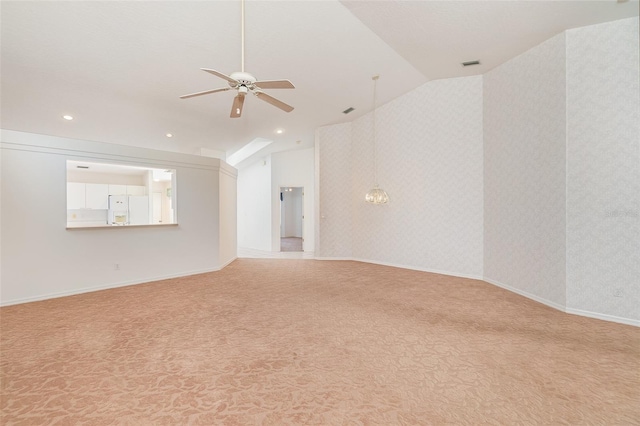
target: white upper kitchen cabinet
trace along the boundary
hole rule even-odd
[[[127,186],[125,185],[113,184],[109,184],[108,187],[108,195],[127,195]]]
[[[73,182],[67,182],[67,209],[72,210],[80,209],[84,209],[86,204],[86,197],[85,190],[86,184]]]
[[[108,185],[104,184],[90,184],[71,182],[67,182],[67,209],[70,210],[85,209],[104,210],[108,210],[108,195],[109,197]]]
[[[86,208],[91,209],[95,209],[104,210],[108,209],[109,185],[105,184],[95,184],[87,183],[86,186]]]
[[[109,184],[108,187],[108,195],[125,195],[142,196],[146,195],[146,186],[131,185]]]
[[[126,195],[139,196],[143,196],[147,195],[146,192],[146,186],[128,185],[126,187]]]

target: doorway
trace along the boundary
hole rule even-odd
[[[280,251],[283,252],[302,252],[304,240],[303,232],[304,214],[303,208],[304,204],[304,194],[303,187],[281,187],[280,190]]]
[[[152,192],[152,223],[157,224],[162,223],[162,196],[161,192]]]

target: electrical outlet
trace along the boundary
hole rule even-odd
[[[120,264],[116,263],[114,265],[114,270],[120,270]]]
[[[615,288],[613,291],[613,296],[616,297],[623,297],[624,295],[623,289],[621,288]]]

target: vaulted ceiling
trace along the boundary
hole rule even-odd
[[[228,1],[119,2],[103,1],[3,1],[1,5],[1,128],[189,153],[199,153],[201,148],[232,153],[255,138],[273,139],[270,151],[312,146],[316,127],[353,120],[372,109],[372,76],[379,73],[378,104],[387,102],[430,80],[481,74],[566,29],[625,18],[638,15],[638,1],[482,1],[344,1],[328,0],[270,1],[246,0],[246,70],[260,80],[289,79],[297,86],[294,90],[267,90],[269,94],[296,108],[288,114],[252,96],[247,99],[241,119],[228,118],[235,93],[230,91],[181,100],[180,95],[226,86],[226,82],[199,69],[211,68],[227,74],[241,70],[240,0]],[[480,60],[480,66],[462,67],[462,61]],[[62,120],[64,114],[75,116],[73,121]],[[355,110],[347,115],[341,112],[351,106]]]

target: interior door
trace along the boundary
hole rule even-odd
[[[280,235],[281,239],[280,244],[281,251],[303,251],[303,234],[304,226],[303,221],[304,217],[303,204],[304,206],[303,197],[303,187],[281,187],[281,230]]]
[[[162,192],[153,192],[152,197],[153,197],[152,201],[153,211],[153,223],[156,224],[162,223]]]

